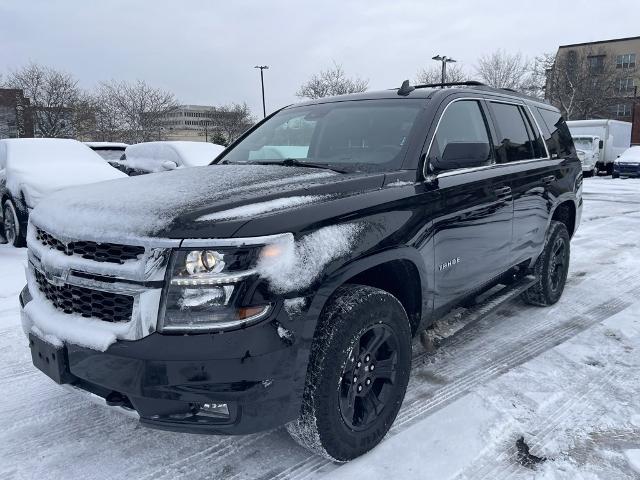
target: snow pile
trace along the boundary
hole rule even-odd
[[[159,172],[167,170],[163,165],[164,162],[173,162],[179,167],[189,167],[209,165],[226,147],[212,143],[206,142],[180,141],[160,141],[158,142],[148,142],[131,145],[127,147],[125,151],[126,159],[122,163],[129,167],[150,172]]]
[[[320,201],[330,196],[326,195],[309,195],[307,196],[294,196],[255,203],[202,216],[196,220],[199,221],[224,220],[247,218],[263,214],[287,209]]]
[[[291,239],[286,239],[279,243],[282,250],[280,255],[261,258],[257,266],[258,273],[269,281],[272,289],[276,292],[281,293],[299,290],[309,287],[320,274],[326,265],[334,259],[349,253],[357,235],[361,231],[361,226],[357,224],[344,224],[325,227],[300,239],[296,243]]]
[[[105,242],[126,243],[132,238],[144,238],[159,236],[180,216],[217,207],[223,209],[228,200],[245,201],[299,189],[307,182],[328,182],[336,173],[325,171],[312,171],[305,168],[245,165],[218,165],[185,169],[154,175],[143,175],[116,181],[69,189],[56,193],[34,210],[31,217],[34,224],[57,236]]]
[[[28,207],[34,208],[44,196],[56,191],[73,186],[88,184],[125,177],[127,176],[110,166],[97,154],[85,145],[75,140],[61,139],[12,139],[0,140],[0,164],[6,164],[7,187],[15,198],[19,198],[23,192]]]

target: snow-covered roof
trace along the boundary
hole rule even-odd
[[[225,147],[213,143],[205,142],[179,141],[158,141],[141,143],[128,146],[125,151],[127,165],[134,168],[138,168],[153,172],[164,170],[162,163],[168,161],[173,161],[180,167],[204,166],[209,164],[223,151]]]
[[[127,176],[106,163],[102,158],[87,146],[75,140],[65,139],[56,139],[36,138],[34,139],[10,139],[0,140],[0,165],[5,165],[7,174],[7,187],[13,195],[18,196],[24,194],[29,207],[34,207],[40,200],[45,195],[64,188],[119,178]]]

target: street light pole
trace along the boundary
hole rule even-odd
[[[442,84],[446,83],[446,67],[447,63],[454,63],[457,61],[447,56],[435,55],[437,56],[432,57],[433,60],[441,62],[442,66],[441,75],[441,82]],[[440,87],[444,89],[444,86]]]
[[[264,91],[264,87],[263,70],[268,69],[269,69],[269,66],[265,65],[261,66],[256,66],[253,68],[260,69],[261,86],[262,92],[263,115],[263,117],[266,117],[265,95]]]
[[[638,87],[636,84],[634,87],[634,94],[632,106],[632,136],[631,143],[633,144],[634,137],[634,133],[636,130],[636,103],[637,97]],[[638,138],[638,143],[640,143],[640,138]]]

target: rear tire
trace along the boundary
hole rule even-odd
[[[374,447],[383,439],[396,417],[402,403],[408,383],[411,363],[411,330],[407,314],[399,301],[386,291],[362,285],[346,285],[338,289],[327,304],[319,321],[311,351],[300,417],[286,426],[289,433],[302,446],[333,461],[344,462],[360,456]]]
[[[565,224],[557,221],[551,221],[543,251],[532,270],[538,282],[521,294],[521,298],[527,303],[538,306],[549,306],[555,304],[560,298],[563,292],[566,281],[570,259],[570,238]]]
[[[11,199],[7,199],[3,205],[3,233],[7,242],[15,247],[23,247],[25,244],[24,234],[20,225],[20,220],[16,209]]]

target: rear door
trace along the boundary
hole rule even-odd
[[[553,203],[550,197],[553,186],[560,175],[559,169],[560,159],[550,159],[536,120],[532,116],[528,106],[516,99],[504,100],[490,99],[488,103],[498,138],[498,144],[496,155],[503,171],[508,174],[513,196],[514,208],[512,257],[515,264],[537,257],[543,246],[550,210]]]
[[[489,121],[484,103],[481,99],[460,98],[446,105],[441,115],[426,158],[427,174],[435,175],[438,196],[434,206],[433,223],[434,246],[433,250],[435,270],[434,283],[434,309],[445,309],[475,289],[487,283],[508,268],[511,246],[513,205],[507,176],[497,167]],[[474,145],[487,152],[485,161],[480,164],[475,160],[466,165],[462,160],[457,167],[444,170],[438,168],[438,163],[449,145]]]

